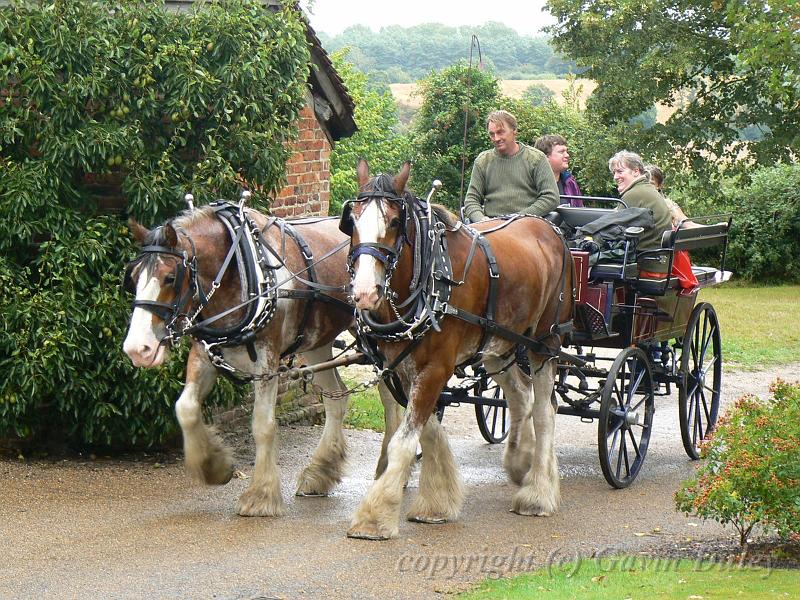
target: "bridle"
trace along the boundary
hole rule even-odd
[[[397,265],[404,243],[408,243],[406,222],[408,217],[405,200],[393,192],[377,190],[360,192],[356,198],[345,202],[339,228],[344,233],[352,237],[354,228],[353,207],[357,203],[366,205],[378,199],[381,212],[385,214],[382,201],[387,201],[398,206],[399,210],[400,228],[394,246],[373,242],[365,242],[351,246],[347,259],[347,269],[351,279],[355,277],[355,262],[360,256],[365,255],[371,256],[380,262],[384,268],[384,280],[379,286],[382,294],[390,293],[391,278]]]
[[[148,245],[141,248],[138,256],[126,266],[123,288],[127,291],[135,295],[136,291],[132,277],[133,270],[151,255],[167,255],[177,259],[173,276],[174,300],[170,303],[148,300],[133,299],[133,308],[141,308],[156,315],[163,321],[167,334],[160,342],[174,345],[191,326],[193,319],[186,310],[192,300],[198,296],[199,287],[194,243],[189,236],[180,230],[175,231],[189,240],[193,250],[191,259],[186,251],[159,245]],[[186,291],[182,292],[188,273],[188,285]]]

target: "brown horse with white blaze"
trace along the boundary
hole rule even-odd
[[[337,230],[335,221],[324,219],[290,222],[268,217],[256,211],[223,203],[190,210],[151,231],[131,221],[133,235],[142,246],[140,256],[128,267],[129,285],[135,294],[134,307],[124,349],[136,367],[155,367],[167,360],[171,344],[183,336],[192,337],[184,387],[175,408],[183,434],[186,468],[191,475],[208,484],[226,484],[234,474],[232,453],[202,417],[202,402],[214,385],[220,368],[253,379],[255,393],[252,426],[256,447],[255,467],[249,486],[237,502],[240,516],[272,516],[282,514],[283,504],[276,458],[276,430],[275,405],[279,380],[276,376],[282,357],[300,352],[309,365],[331,360],[333,339],[353,324],[353,313],[346,300],[347,278],[343,243],[348,239]],[[348,405],[343,383],[335,370],[317,372],[313,382],[322,388],[326,420],[322,437],[309,465],[302,470],[296,490],[298,496],[327,495],[342,477],[346,447],[341,425]],[[387,432],[395,429],[400,417],[388,392],[381,390],[387,409]]]
[[[341,228],[352,236],[349,264],[361,335],[372,341],[378,362],[393,375],[408,405],[403,420],[388,446],[388,465],[355,512],[348,535],[356,538],[385,539],[397,535],[402,492],[419,441],[423,450],[419,489],[407,519],[432,524],[457,518],[463,499],[463,489],[446,436],[433,413],[442,390],[458,365],[468,364],[479,352],[481,361],[505,392],[512,420],[503,462],[510,479],[520,487],[512,499],[512,511],[524,515],[551,515],[559,506],[559,478],[554,446],[555,407],[550,403],[555,373],[554,351],[559,348],[562,329],[553,326],[572,321],[573,260],[555,229],[541,218],[519,216],[482,222],[469,229],[440,207],[429,205],[404,191],[411,167],[407,162],[398,175],[370,177],[366,161],[358,163],[359,198],[345,207]],[[539,342],[529,354],[533,376],[527,376],[515,361],[515,334],[529,336]]]

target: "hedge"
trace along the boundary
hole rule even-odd
[[[294,122],[305,99],[308,64],[304,22],[290,4],[272,12],[259,1],[229,0],[199,5],[193,13],[165,11],[163,2],[138,0],[105,1],[61,0],[48,2],[14,2],[0,9],[0,371],[0,437],[15,435],[37,439],[54,436],[75,444],[150,445],[163,441],[176,427],[172,406],[180,390],[183,364],[180,355],[167,367],[156,371],[135,370],[121,351],[131,304],[118,288],[124,263],[136,254],[123,219],[103,213],[94,194],[97,182],[120,183],[129,213],[150,226],[182,210],[184,193],[190,189],[201,204],[217,198],[235,198],[243,183],[250,187],[256,207],[268,208],[268,194],[282,183],[287,153],[285,143],[295,134]],[[221,386],[212,403],[230,400],[235,394],[229,386]]]

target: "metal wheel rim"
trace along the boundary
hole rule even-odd
[[[476,417],[479,429],[484,439],[491,444],[498,444],[505,440],[508,435],[510,420],[507,404],[500,407],[480,404],[480,402],[475,404]],[[501,387],[494,382],[494,387],[478,391],[479,395],[497,400],[504,399]],[[498,435],[498,427],[501,428]]]
[[[683,445],[689,457],[697,460],[700,455],[700,444],[714,430],[718,416],[722,377],[721,337],[718,320],[715,311],[710,304],[704,303],[695,308],[687,326],[687,333],[683,341],[681,360],[682,383],[679,387],[679,415]]]
[[[609,484],[616,488],[625,488],[637,477],[645,458],[651,433],[654,410],[654,391],[651,366],[646,355],[639,348],[628,348],[619,355],[612,365],[602,393],[600,414],[598,422],[598,448],[603,474]],[[631,422],[635,415],[640,416],[638,422]]]

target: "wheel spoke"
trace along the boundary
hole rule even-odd
[[[628,431],[632,444],[632,446],[635,452],[637,460],[639,457],[640,459],[641,454],[633,432],[630,428]]]
[[[617,462],[615,474],[616,477],[619,481],[620,477],[622,464],[623,453],[624,441],[624,436],[620,442],[620,447],[617,453]]]
[[[495,436],[496,427],[497,425],[498,407],[491,407],[492,416],[492,420],[491,431],[492,436]]]
[[[627,448],[627,443],[623,443],[621,446],[624,457],[624,461],[625,467],[626,478],[630,476],[631,470],[629,458]]]

